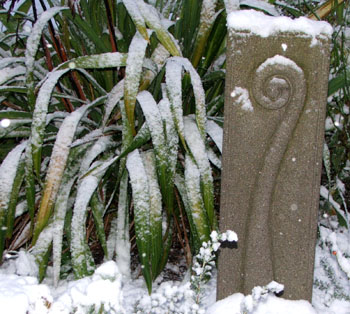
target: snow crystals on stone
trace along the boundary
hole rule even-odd
[[[293,19],[284,16],[280,17],[273,17],[265,15],[264,13],[253,10],[238,10],[230,13],[228,17],[228,27],[240,32],[249,32],[262,37],[267,37],[282,32],[291,32],[300,34],[312,38],[311,47],[317,43],[317,37],[327,38],[327,39],[331,38],[333,30],[331,26],[326,22],[314,21],[305,17],[301,17],[293,20]]]
[[[258,67],[257,72],[259,72],[263,71],[266,67],[278,64],[281,65],[289,67],[291,67],[300,73],[303,73],[302,69],[293,61],[290,59],[280,55],[276,55],[268,59]]]
[[[248,90],[245,89],[240,87],[235,87],[231,94],[231,97],[236,98],[238,103],[242,104],[241,108],[246,111],[253,111],[254,109],[251,102],[249,98],[249,94]]]

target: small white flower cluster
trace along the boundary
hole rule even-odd
[[[273,281],[268,284],[268,285],[261,287],[262,286],[257,286],[252,289],[252,294],[250,295],[245,296],[241,303],[241,313],[253,313],[254,311],[257,307],[259,303],[266,299],[269,295],[273,294],[277,294],[281,293],[284,289],[284,286],[274,281]]]
[[[231,242],[238,241],[238,238],[236,233],[228,229],[225,233],[219,233],[216,231],[212,231],[211,236],[210,234],[211,241],[203,242],[198,254],[194,258],[192,269],[191,284],[192,289],[196,292],[196,302],[199,303],[200,301],[201,287],[211,278],[212,274],[212,269],[215,267],[216,253],[220,246],[222,242],[227,241]]]
[[[138,304],[136,308],[136,313],[139,314],[145,313],[154,314],[173,313],[196,314],[204,314],[204,310],[201,310],[198,305],[194,301],[194,293],[191,289],[189,282],[183,285],[172,284],[169,282],[163,282],[158,288],[158,289],[149,296],[147,295],[142,298]]]

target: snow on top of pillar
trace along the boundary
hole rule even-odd
[[[227,23],[228,27],[233,29],[236,31],[248,32],[263,37],[267,37],[282,32],[302,33],[303,34],[313,38],[312,45],[315,44],[316,36],[325,37],[331,37],[333,30],[329,23],[322,21],[314,21],[305,17],[301,17],[296,19],[292,19],[288,17],[280,16],[282,17],[274,17],[266,15],[264,13],[253,10],[239,10],[230,13],[228,16]]]

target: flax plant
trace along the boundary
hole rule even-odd
[[[40,1],[24,1],[19,7],[13,6],[12,11],[0,11],[3,34],[0,38],[0,70],[3,75],[0,88],[0,142],[4,149],[0,171],[0,222],[2,227],[0,237],[0,256],[8,249],[22,230],[31,230],[24,239],[39,265],[39,278],[44,279],[48,263],[52,261],[55,284],[60,279],[64,248],[69,248],[71,267],[76,278],[81,278],[92,273],[98,260],[93,244],[97,241],[106,260],[115,258],[124,276],[130,276],[130,225],[135,236],[140,264],[149,292],[152,288],[152,282],[164,268],[175,233],[184,241],[181,245],[187,249],[186,255],[196,254],[202,242],[209,240],[210,231],[217,228],[214,195],[213,171],[210,161],[220,168],[222,125],[220,101],[224,86],[223,69],[224,42],[226,31],[222,26],[225,19],[224,3],[220,1],[142,1],[94,1],[82,0],[78,2]],[[210,45],[209,37],[220,33],[219,39]],[[211,117],[206,114],[211,103]],[[188,24],[193,33],[189,33]]]

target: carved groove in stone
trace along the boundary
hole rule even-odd
[[[290,59],[278,55],[268,59],[256,70],[251,91],[257,103],[269,110],[284,108],[283,116],[270,141],[270,145],[266,148],[264,160],[255,182],[255,185],[250,202],[250,210],[246,226],[246,237],[244,245],[243,260],[245,260],[243,273],[252,278],[264,278],[267,285],[274,277],[273,252],[271,225],[271,208],[275,186],[281,162],[283,161],[283,157],[303,109],[306,95],[306,83],[303,71]],[[258,265],[265,265],[264,270]],[[262,257],[257,260],[256,256]],[[244,281],[249,283],[249,279]]]

